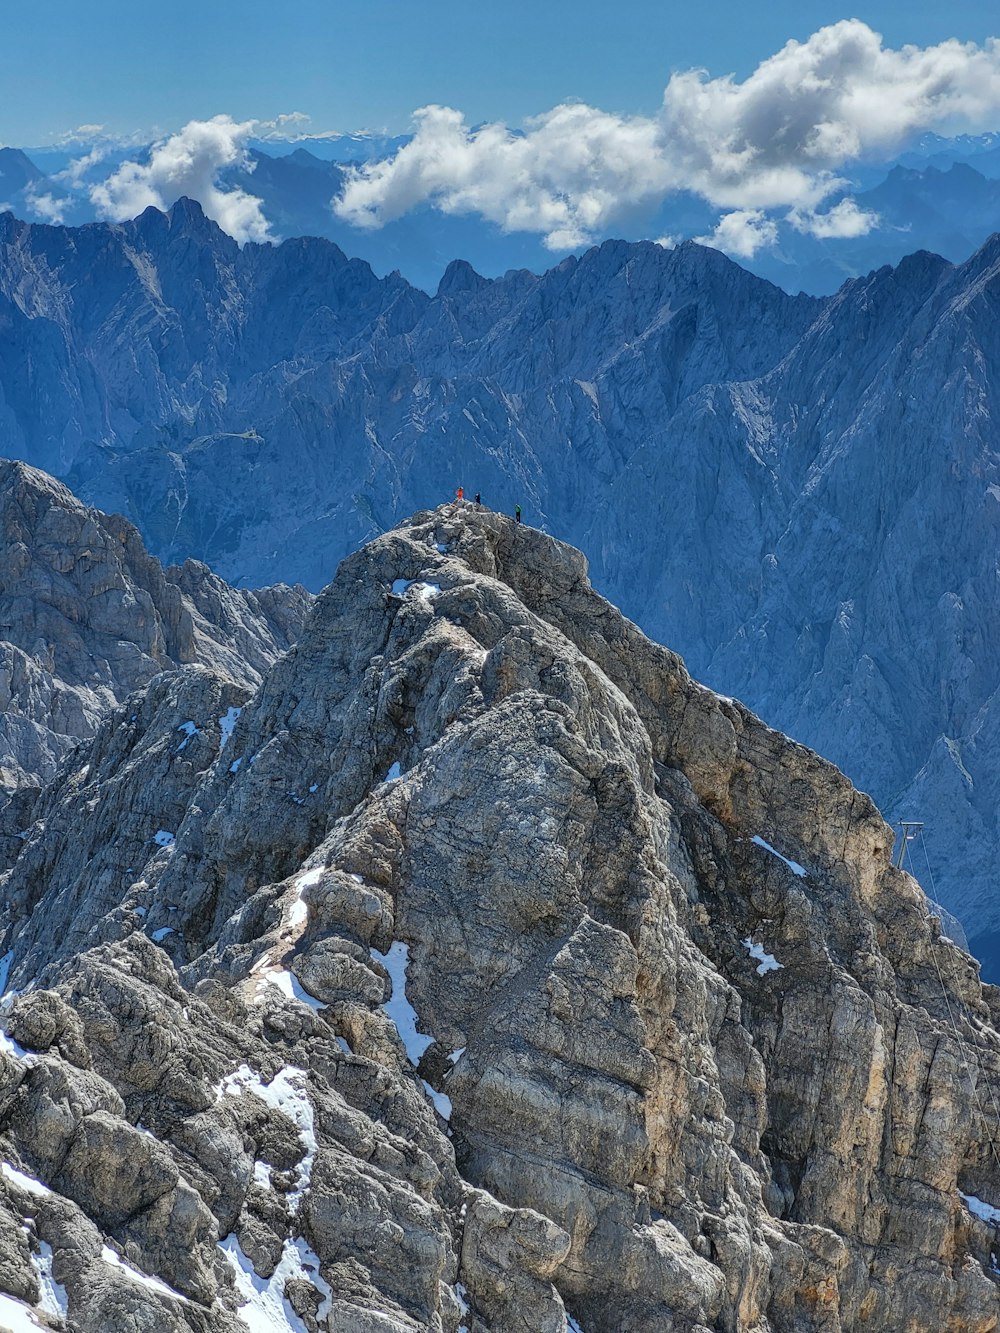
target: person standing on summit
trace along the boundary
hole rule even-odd
[[[522,520],[521,515],[521,506],[516,504],[515,509],[515,518],[517,523],[520,524]]]
[[[456,493],[456,501],[460,501],[464,500],[464,490],[462,486],[458,486]]]

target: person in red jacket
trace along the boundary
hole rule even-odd
[[[460,501],[464,500],[464,491],[463,487],[459,486],[456,493],[456,500]]]

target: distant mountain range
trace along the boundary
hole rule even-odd
[[[1000,901],[994,891],[1000,781],[993,759],[1000,722],[1000,623],[996,549],[1000,522],[1000,236],[959,267],[925,252],[846,284],[835,297],[790,296],[703,246],[608,242],[537,277],[522,269],[494,282],[455,261],[433,299],[395,274],[385,280],[323,239],[239,247],[188,200],[164,214],[151,209],[133,223],[68,229],[0,219],[0,452],[55,472],[87,500],[128,516],[165,563],[194,555],[242,585],[300,580],[318,589],[347,552],[412,511],[452,496],[459,485],[586,550],[595,583],[653,635],[684,653],[695,673],[833,758],[891,814],[926,819],[937,894],[962,918],[991,975],[999,977]]]
[[[1000,224],[1000,134],[946,138],[925,134],[896,160],[861,164],[850,187],[828,202],[850,195],[861,209],[875,213],[880,221],[865,237],[819,238],[780,223],[776,245],[739,262],[792,293],[831,294],[847,279],[899,261],[917,249],[928,249],[956,263],[967,259]],[[461,257],[486,276],[496,277],[515,267],[541,274],[557,259],[532,232],[507,233],[473,215],[446,215],[424,206],[374,231],[357,228],[337,217],[330,207],[352,165],[387,158],[408,141],[408,136],[339,135],[306,137],[296,140],[251,140],[245,162],[222,171],[221,188],[240,188],[263,200],[263,212],[278,237],[316,236],[332,240],[348,253],[366,260],[381,277],[397,270],[411,283],[432,294],[452,258]],[[100,143],[54,148],[0,150],[0,204],[22,218],[79,225],[97,219],[86,186],[106,178],[125,158],[145,162],[150,149]],[[720,214],[695,195],[679,192],[654,211],[632,217],[619,231],[625,239],[694,238],[712,233]]]

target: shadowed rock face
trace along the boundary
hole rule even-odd
[[[59,761],[80,739],[91,736],[108,710],[160,672],[184,663],[202,664],[229,682],[233,703],[241,702],[297,634],[312,598],[301,588],[280,587],[252,592],[233,589],[195,560],[165,571],[145,550],[136,529],[124,519],[87,508],[50,476],[19,463],[0,461],[0,514],[3,535],[0,562],[0,796],[51,779]]]
[[[989,1333],[1000,1317],[995,1228],[982,1216],[1000,1204],[998,995],[939,930],[916,883],[891,865],[892,831],[835,768],[692,680],[677,655],[652,643],[590,588],[583,556],[535,531],[466,505],[422,514],[350,557],[313,607],[297,644],[264,675],[224,741],[211,728],[231,686],[206,667],[163,673],[109,716],[44,791],[18,859],[0,882],[11,956],[0,1072],[0,1186],[0,1288],[31,1303],[46,1262],[67,1293],[71,1327],[228,1330],[253,1326],[249,1300],[297,1330],[566,1330],[567,1310],[587,1333],[801,1333],[895,1329]],[[176,726],[189,716],[199,729],[181,751]],[[164,1283],[152,1291],[113,1258]]]

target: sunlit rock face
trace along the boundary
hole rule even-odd
[[[582,554],[525,525],[463,504],[422,513],[350,556],[312,607],[296,643],[230,708],[231,681],[211,665],[167,669],[110,712],[40,794],[0,893],[6,909],[0,1103],[0,1290],[16,1309],[51,1307],[72,1329],[227,1330],[588,1330],[991,1330],[999,1317],[994,1208],[1000,1209],[993,1089],[1000,1083],[1000,1006],[971,959],[942,936],[917,883],[891,865],[892,830],[835,767],[694,681],[677,655],[651,641],[591,588]]]

